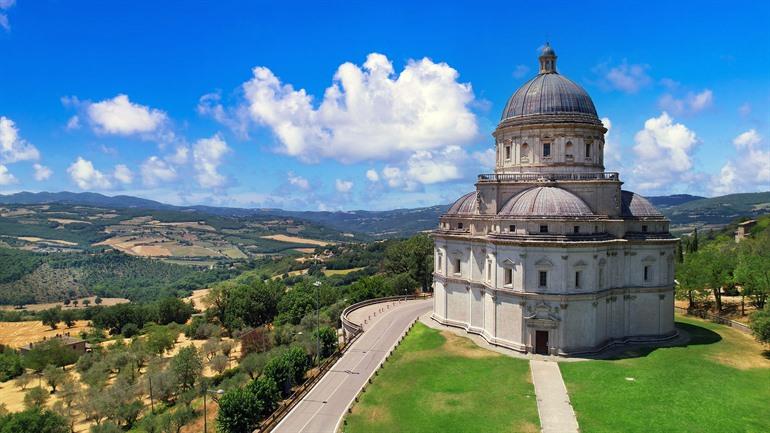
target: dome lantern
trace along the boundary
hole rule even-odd
[[[556,68],[556,61],[557,57],[554,50],[547,41],[543,48],[539,57],[540,65],[540,74],[557,73]]]

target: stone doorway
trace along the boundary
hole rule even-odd
[[[535,333],[535,353],[545,355],[549,355],[548,346],[549,332],[545,331],[537,330]]]

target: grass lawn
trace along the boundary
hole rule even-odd
[[[770,360],[762,347],[749,336],[728,327],[692,318],[677,317],[678,326],[690,334],[692,339],[686,346],[643,350],[628,354],[634,356],[622,359],[559,364],[577,415],[581,431],[586,433],[605,432],[713,432],[717,433],[748,432],[770,432]]]
[[[539,432],[539,421],[528,361],[510,358],[478,347],[470,340],[417,323],[398,348],[355,405],[343,429],[345,433],[402,432]]]

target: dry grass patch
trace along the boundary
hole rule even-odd
[[[274,240],[282,242],[295,243],[314,245],[323,246],[333,245],[333,242],[312,239],[299,237],[295,236],[291,236],[280,234],[274,235],[262,236],[262,238]]]

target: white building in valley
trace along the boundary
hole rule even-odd
[[[675,240],[669,232],[669,221],[641,196],[622,190],[618,173],[603,171],[604,129],[590,96],[580,87],[556,71],[556,53],[547,45],[541,52],[539,74],[519,88],[508,101],[494,134],[497,154],[495,174],[479,174],[475,191],[462,196],[441,219],[435,234],[434,304],[433,319],[443,324],[460,327],[485,338],[490,343],[523,352],[534,352],[566,356],[597,352],[618,343],[665,340],[675,335],[673,285]]]

